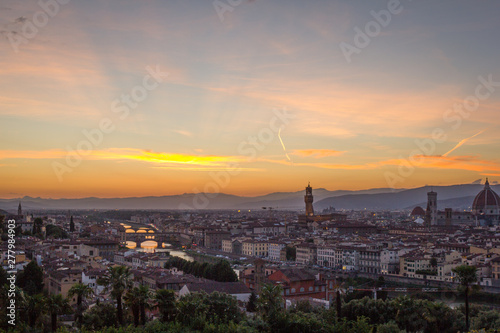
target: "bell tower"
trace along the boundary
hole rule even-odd
[[[304,197],[304,199],[306,207],[306,216],[314,216],[313,203],[312,186],[311,188],[310,183],[308,183],[308,185],[306,188],[306,193]]]
[[[426,212],[426,220],[427,226],[432,226],[437,225],[437,212],[438,214],[437,207],[437,193],[431,190],[432,191],[427,193],[428,197],[427,207]]]

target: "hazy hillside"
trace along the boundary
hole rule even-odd
[[[50,199],[26,197],[15,199],[0,199],[0,209],[15,212],[20,200],[24,210],[41,209],[260,209],[264,207],[272,207],[276,209],[292,209],[300,210],[304,208],[303,194],[304,190],[293,192],[279,192],[253,197],[246,197],[224,194],[187,194],[168,196],[148,197],[110,198],[97,198],[93,197],[77,199]],[[325,208],[332,206],[338,209],[405,209],[421,204],[425,209],[427,194],[431,188],[427,186],[413,189],[395,190],[386,188],[372,189],[357,191],[330,191],[321,188],[313,190],[315,210],[318,212]],[[477,184],[468,184],[464,185],[442,186],[431,187],[437,193],[440,208],[448,207],[455,208],[468,208],[471,204],[474,197],[484,186]],[[500,194],[500,185],[491,186],[496,192]]]
[[[368,209],[372,210],[383,209],[403,209],[420,205],[425,209],[427,198],[427,192],[433,190],[438,193],[439,208],[442,209],[446,207],[455,208],[469,207],[477,193],[484,188],[484,185],[474,184],[466,184],[464,185],[440,186],[428,186],[412,189],[404,190],[396,193],[364,194],[358,194],[327,198],[320,201],[315,204],[316,209],[323,209],[330,206],[337,208],[350,209]],[[498,193],[500,189],[500,186],[496,185],[491,187]],[[470,200],[467,205],[467,200]]]

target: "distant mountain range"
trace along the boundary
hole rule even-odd
[[[261,196],[249,197],[238,196],[221,193],[212,198],[213,194],[184,194],[180,195],[118,198],[99,198],[93,197],[77,199],[50,199],[26,197],[15,199],[0,199],[0,208],[13,213],[17,212],[18,203],[22,203],[23,210],[56,209],[194,209],[262,209],[262,207],[271,207],[275,209],[298,210],[304,209],[304,202],[303,197],[305,190],[294,192],[277,192]],[[319,214],[324,208],[333,207],[337,209],[372,210],[392,210],[411,209],[418,205],[426,207],[427,194],[431,189],[438,193],[438,204],[439,208],[469,209],[475,196],[485,186],[478,184],[464,184],[462,185],[440,186],[427,186],[411,189],[397,189],[383,188],[354,191],[329,191],[323,188],[313,189],[315,211]],[[492,185],[492,189],[500,194],[500,185]]]

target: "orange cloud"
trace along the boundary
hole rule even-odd
[[[197,155],[182,154],[174,153],[154,152],[149,150],[145,150],[129,148],[113,148],[105,150],[96,150],[82,153],[82,158],[89,160],[133,160],[146,162],[156,164],[162,164],[171,165],[171,168],[185,169],[188,170],[194,166],[198,167],[193,169],[208,168],[216,169],[225,168],[233,164],[244,162],[245,158],[237,156]],[[64,159],[69,153],[66,151],[58,149],[52,150],[38,151],[24,151],[4,150],[0,151],[0,159]]]
[[[483,160],[474,156],[458,156],[454,157],[440,156],[414,155],[411,161],[408,159],[392,159],[380,161],[372,163],[360,164],[346,164],[324,163],[293,163],[283,160],[261,159],[261,161],[278,164],[329,169],[350,170],[368,170],[380,168],[386,166],[398,166],[411,164],[413,167],[422,168],[447,169],[483,172],[496,172],[500,171],[500,163],[487,160]]]
[[[291,154],[303,157],[308,157],[321,158],[333,156],[338,156],[346,152],[344,151],[340,151],[328,149],[303,149],[301,150],[293,150]]]
[[[497,162],[487,160],[483,160],[475,156],[457,156],[453,157],[445,156],[437,156],[415,155],[411,161],[404,159],[394,159],[380,162],[380,165],[405,165],[409,162],[416,167],[426,168],[447,169],[461,170],[481,172],[494,171],[500,171],[500,164]]]

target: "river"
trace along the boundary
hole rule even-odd
[[[154,253],[169,252],[171,256],[175,256],[180,257],[188,261],[194,261],[193,257],[189,255],[182,251],[176,250],[171,249],[171,244],[165,243],[164,242],[162,247],[158,248],[156,241],[146,241],[142,243],[140,248],[136,248],[136,243],[132,241],[127,241],[126,247],[130,249],[134,249],[139,252]]]

